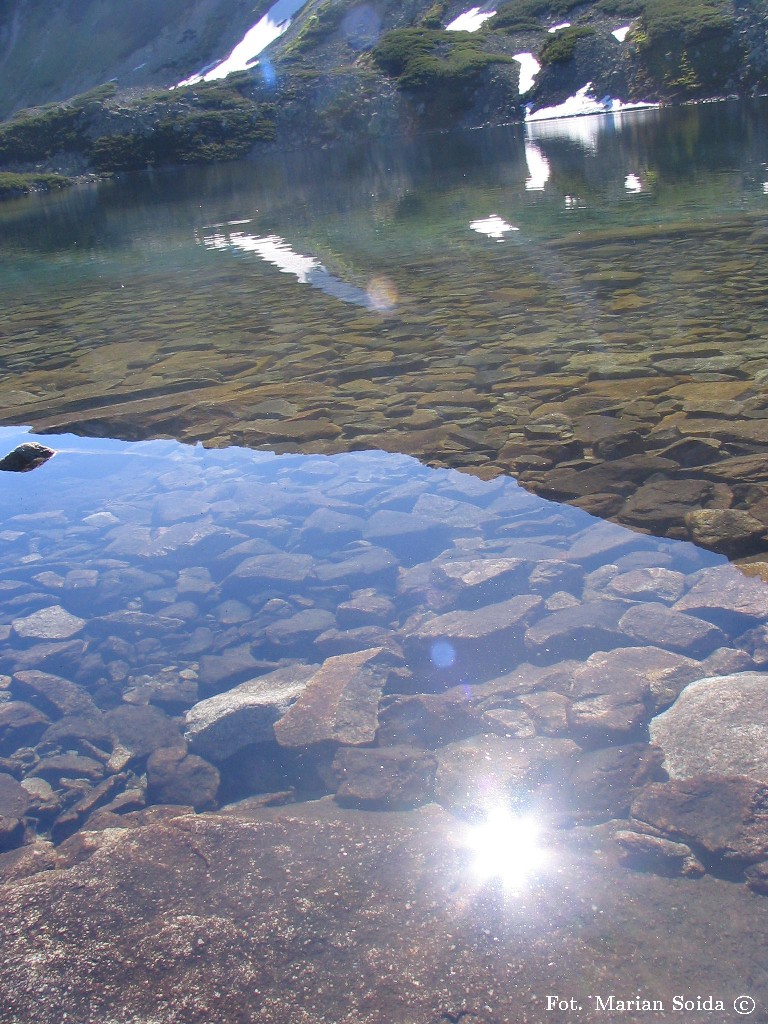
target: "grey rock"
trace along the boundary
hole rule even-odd
[[[697,617],[673,610],[662,604],[649,602],[629,609],[620,620],[619,627],[630,638],[693,657],[705,655],[726,642],[726,637],[719,629]]]
[[[18,701],[0,702],[0,755],[8,756],[14,753],[18,748],[35,744],[50,724],[49,718],[36,708],[26,702]]]
[[[530,655],[550,661],[560,660],[598,649],[618,647],[627,642],[619,627],[619,621],[625,609],[623,605],[615,601],[589,601],[546,615],[525,631],[525,643]]]
[[[14,818],[19,819],[23,817],[30,803],[30,795],[17,780],[7,773],[0,773],[0,816],[7,818]]]
[[[630,571],[613,577],[607,588],[619,597],[632,600],[649,600],[671,604],[681,597],[685,588],[685,579],[684,574],[663,568],[644,568]]]
[[[663,750],[665,767],[671,778],[687,778],[704,774],[737,775],[768,783],[768,761],[764,753],[768,747],[768,674],[748,672],[720,677],[705,678],[691,683],[682,691],[673,706],[650,722],[651,741]]]
[[[274,724],[298,698],[319,666],[297,664],[248,681],[230,690],[199,702],[186,713],[186,737],[193,752],[214,762],[219,762],[231,756],[244,747],[257,742],[274,741]]]
[[[62,606],[54,605],[39,610],[25,617],[14,620],[12,626],[14,633],[22,639],[47,640],[66,640],[80,632],[86,624],[85,620],[68,612]]]
[[[38,671],[30,670],[14,673],[12,688],[22,699],[27,699],[33,703],[38,703],[45,712],[61,715],[79,715],[91,716],[99,714],[98,709],[88,693],[71,681],[58,676]]]
[[[699,571],[693,578],[693,584],[687,593],[673,606],[676,611],[690,612],[717,624],[741,624],[744,629],[756,620],[768,620],[768,585],[756,576],[746,576],[734,566],[726,565]]]
[[[130,759],[142,759],[158,748],[178,745],[182,742],[177,724],[158,708],[151,706],[141,706],[123,705],[105,713],[105,722],[115,737],[118,744],[130,753]]]

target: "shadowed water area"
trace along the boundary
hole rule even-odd
[[[768,1019],[768,811],[768,600],[766,435],[768,176],[764,105],[726,105],[484,131],[116,181],[0,208],[3,379],[0,455],[31,439],[57,452],[31,473],[0,473],[0,869],[3,884],[0,983],[4,1020],[36,1022],[376,1024]]]

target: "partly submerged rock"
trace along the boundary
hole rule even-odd
[[[55,454],[55,451],[35,442],[24,442],[0,460],[0,470],[14,472],[28,472],[42,465]]]

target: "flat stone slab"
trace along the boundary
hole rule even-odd
[[[620,628],[629,638],[693,657],[704,655],[727,642],[725,635],[719,629],[697,617],[673,610],[663,604],[649,602],[631,608],[624,614],[619,623]]]
[[[316,673],[309,677],[297,699],[274,725],[274,734],[279,744],[285,747],[302,747],[321,742],[330,741],[351,745],[370,743],[374,740],[378,723],[378,706],[380,697],[388,676],[388,668],[380,662],[384,653],[381,647],[328,658]]]
[[[674,704],[650,723],[651,741],[664,751],[664,765],[671,778],[687,778],[703,774],[738,775],[768,783],[768,673],[745,672],[725,676],[700,679],[685,687]]]
[[[317,665],[296,665],[278,670],[246,682],[230,690],[198,702],[186,714],[186,737],[193,752],[214,762],[224,760],[249,744],[274,740],[273,725],[298,698],[304,690],[307,682],[318,669]]]
[[[25,617],[14,620],[12,624],[13,630],[18,637],[25,639],[48,640],[62,640],[67,639],[81,632],[87,621],[68,612],[62,606],[54,605],[39,610]]]
[[[693,584],[689,591],[674,604],[674,610],[693,613],[711,621],[717,621],[725,615],[740,616],[750,620],[768,620],[768,585],[761,579],[755,576],[747,576],[738,569],[729,565],[700,571],[695,575]]]
[[[747,778],[707,775],[684,779],[673,779],[665,783],[653,783],[645,788],[634,801],[631,808],[632,817],[656,828],[667,837],[690,845],[695,852],[701,849],[726,861],[757,862],[768,858],[768,786]]]
[[[17,691],[21,698],[40,703],[47,713],[52,709],[62,716],[74,714],[93,715],[99,714],[99,710],[88,693],[71,681],[55,675],[33,670],[16,672],[13,677],[13,690]]]
[[[449,612],[426,620],[415,626],[406,634],[409,638],[426,642],[444,639],[460,641],[471,641],[485,639],[494,635],[522,626],[542,604],[542,598],[532,595],[521,595],[496,604],[486,606],[477,610]]]

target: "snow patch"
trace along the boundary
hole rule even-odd
[[[599,100],[594,95],[590,81],[573,96],[569,98],[563,103],[552,107],[542,108],[534,112],[529,112],[526,116],[526,122],[536,122],[545,120],[576,117],[595,114],[620,113],[628,110],[656,108],[658,104],[645,102],[633,103],[625,103],[619,99],[607,96]]]
[[[611,33],[619,43],[623,43],[630,29],[631,25],[627,25],[616,29]]]
[[[473,7],[459,16],[446,26],[446,31],[460,31],[475,32],[481,27],[483,23],[492,17],[496,14],[496,10],[484,10],[479,7]]]
[[[541,65],[531,52],[514,54],[512,58],[520,64],[520,72],[518,92],[521,95],[528,91],[533,87],[535,78],[541,69]]]
[[[226,59],[209,70],[205,70],[178,83],[175,88],[196,84],[200,82],[221,79],[236,71],[250,70],[256,62],[255,58],[272,42],[284,33],[290,25],[293,17],[305,4],[308,0],[278,0],[257,24],[252,27],[235,47]]]
[[[629,173],[625,179],[625,190],[629,193],[637,194],[643,191],[643,186],[639,177],[633,173]]]
[[[553,34],[564,29],[571,27],[571,22],[564,22],[553,26],[548,29],[548,34]]]

